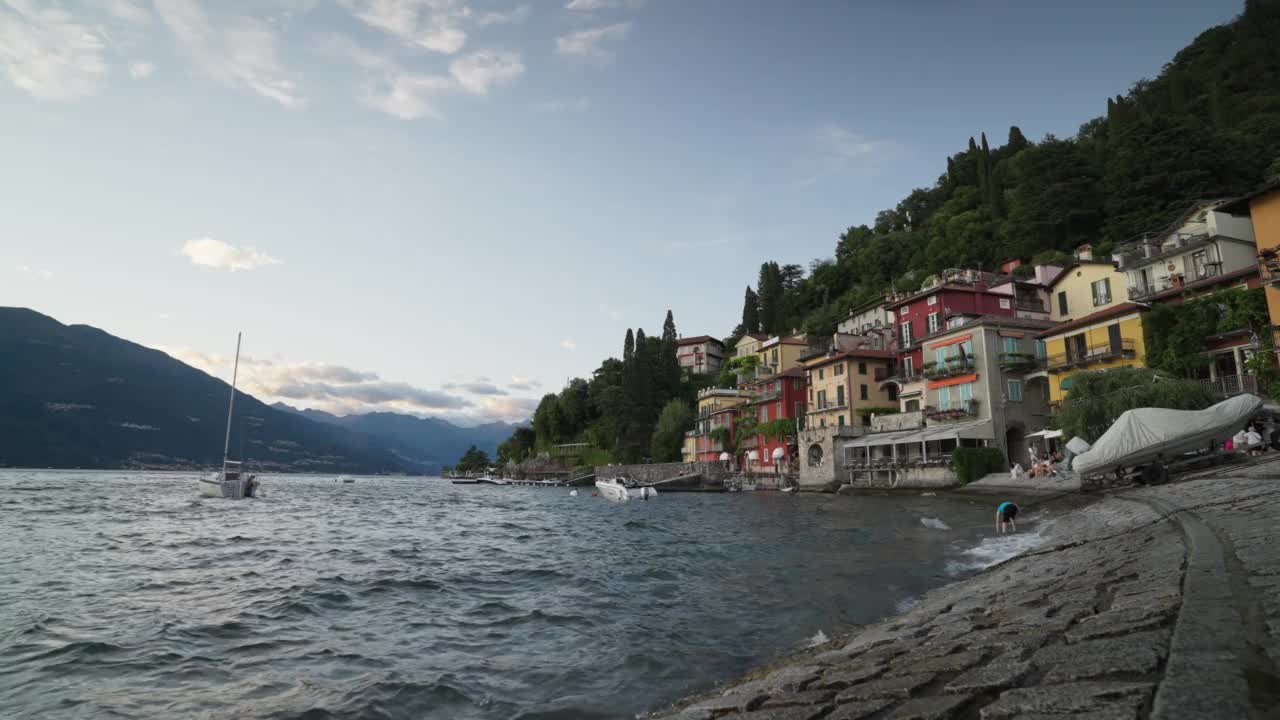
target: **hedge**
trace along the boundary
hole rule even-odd
[[[1005,457],[997,448],[957,448],[952,454],[952,464],[959,481],[963,486],[988,474],[1008,470]]]

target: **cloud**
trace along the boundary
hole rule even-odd
[[[573,98],[569,99],[556,99],[540,102],[535,105],[535,111],[543,113],[553,113],[573,111],[584,111],[590,107],[590,101],[585,98]]]
[[[565,339],[560,342],[560,347],[571,352],[576,350],[577,347],[576,342],[570,339]]]
[[[287,75],[276,57],[276,35],[268,24],[249,18],[238,18],[226,30],[213,27],[195,0],[154,0],[157,11],[180,45],[206,75],[230,87],[245,87],[288,108],[297,109],[305,106],[305,101],[299,92],[296,81]]]
[[[447,77],[407,73],[399,73],[377,84],[367,87],[363,99],[364,104],[371,108],[402,119],[409,120],[427,117],[435,118],[440,116],[433,103],[434,96],[442,91],[450,89],[453,85],[453,81]]]
[[[529,5],[521,5],[506,13],[494,11],[488,12],[481,15],[476,18],[476,24],[481,27],[485,27],[491,25],[523,22],[530,16],[531,12]]]
[[[238,247],[216,239],[205,237],[186,241],[183,245],[180,252],[188,258],[194,265],[226,270],[233,272],[245,270],[251,270],[268,265],[280,264],[281,261],[252,247]]]
[[[522,391],[529,391],[543,387],[542,383],[519,375],[512,375],[511,380],[507,387],[513,390]]]
[[[460,28],[460,23],[472,13],[469,7],[460,5],[453,0],[339,0],[342,4],[359,19],[371,27],[390,34],[406,43],[444,54],[455,54],[463,48],[467,39],[467,33]]]
[[[33,268],[27,265],[18,265],[14,268],[19,273],[44,280],[50,279],[53,277],[53,273],[46,269],[39,269]]]
[[[490,86],[511,82],[524,72],[525,68],[518,54],[489,51],[479,51],[450,62],[450,73],[464,91],[478,95],[487,95]]]
[[[861,158],[880,150],[881,144],[867,139],[844,128],[836,125],[827,125],[820,129],[817,136],[820,146],[833,156],[842,160],[852,160]]]
[[[583,57],[603,62],[611,61],[615,56],[615,52],[604,46],[610,43],[621,42],[629,33],[631,22],[622,22],[606,26],[575,32],[556,38],[556,52],[562,55]]]
[[[462,390],[474,395],[491,396],[503,396],[509,394],[504,390],[489,382],[479,380],[474,382],[460,383],[450,383],[443,386],[446,390]]]
[[[93,0],[92,4],[112,17],[136,25],[147,25],[152,21],[151,13],[142,5],[134,0]]]
[[[37,7],[41,0],[9,0],[0,3],[0,69],[13,85],[35,97],[45,100],[69,100],[94,94],[108,68],[103,56],[105,43],[99,32],[74,20],[70,14],[56,7]]]
[[[145,79],[150,77],[156,70],[156,66],[149,62],[141,61],[137,61],[129,64],[129,74],[135,79]]]

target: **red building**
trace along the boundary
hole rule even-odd
[[[737,412],[748,400],[737,390],[710,388],[700,392],[698,398],[698,418],[694,430],[687,434],[694,438],[694,460],[704,462],[717,462],[721,460],[720,456],[725,450],[725,446],[718,437],[721,433],[716,432],[722,428],[727,429],[730,447],[732,446],[736,431],[736,422]]]
[[[992,292],[988,284],[992,278],[987,274],[974,271],[955,271],[944,277],[943,282],[923,290],[890,297],[885,306],[895,325],[898,341],[898,375],[910,377],[920,374],[923,363],[931,360],[922,356],[921,339],[945,328],[949,317],[959,315],[1001,315],[1013,317],[1016,313],[1014,299],[1009,294]]]
[[[740,411],[741,415],[750,413],[759,425],[785,419],[791,420],[796,431],[802,428],[806,410],[806,395],[805,374],[803,368],[796,367],[771,375],[744,382],[739,388],[750,397]],[[758,434],[753,438],[743,438],[739,445],[739,466],[745,469],[772,472],[776,470],[775,451],[781,450],[779,461],[785,466],[795,455],[794,435],[775,437]]]

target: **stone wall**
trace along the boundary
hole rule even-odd
[[[721,487],[728,473],[723,462],[679,462],[677,463],[666,463],[598,466],[594,469],[597,479],[608,479],[618,476],[626,476],[637,482],[646,484],[658,482],[676,477],[698,473],[702,475],[700,486],[707,487]]]
[[[852,488],[899,489],[937,489],[953,487],[959,484],[954,471],[948,466],[936,466],[932,467],[862,470],[855,472],[852,484]]]
[[[807,428],[798,433],[799,459],[799,488],[804,491],[833,490],[847,480],[847,473],[844,468],[844,444],[857,436],[859,428],[848,426],[847,427]]]

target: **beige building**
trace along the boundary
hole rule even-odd
[[[853,351],[833,350],[808,359],[803,364],[806,372],[807,398],[806,427],[818,429],[829,427],[861,426],[867,424],[860,409],[897,407],[896,388],[891,384],[881,387],[883,381],[893,373],[894,355],[886,351],[866,349]]]
[[[778,336],[770,338],[760,343],[757,353],[760,367],[770,374],[777,374],[793,368],[800,367],[801,363],[800,359],[809,347],[804,334],[797,334],[789,336]]]
[[[715,374],[719,372],[725,361],[725,348],[721,341],[712,337],[703,335],[694,337],[682,338],[677,341],[677,360],[683,372],[687,375]]]
[[[1129,301],[1129,292],[1125,274],[1117,270],[1112,262],[1093,259],[1088,250],[1081,248],[1077,261],[1057,276],[1049,286],[1050,300],[1050,319],[1057,323],[1084,317]]]

